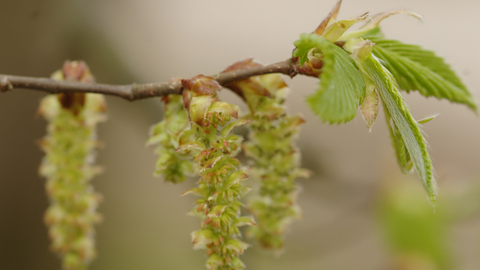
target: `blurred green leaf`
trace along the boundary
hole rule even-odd
[[[383,190],[381,198],[378,204],[378,211],[381,227],[386,241],[395,256],[395,266],[391,269],[432,269],[443,270],[452,269],[452,258],[447,239],[448,226],[446,213],[444,210],[445,203],[441,203],[434,214],[429,205],[424,199],[422,192],[407,179],[399,179],[394,184]],[[401,266],[409,266],[404,268]]]

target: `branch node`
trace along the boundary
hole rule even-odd
[[[7,76],[3,76],[0,80],[0,92],[5,92],[13,90],[14,88],[10,82]]]

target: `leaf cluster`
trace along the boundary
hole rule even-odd
[[[419,126],[419,122],[414,119],[404,101],[400,91],[417,91],[425,97],[433,96],[439,99],[446,99],[452,102],[463,104],[476,111],[476,103],[473,97],[455,74],[443,60],[432,52],[415,45],[409,45],[398,41],[385,39],[378,26],[383,19],[395,14],[406,14],[419,18],[420,16],[412,12],[400,10],[378,14],[370,18],[367,14],[347,20],[336,20],[341,0],[315,31],[311,34],[304,34],[294,43],[296,47],[293,55],[301,65],[317,71],[320,81],[318,90],[307,98],[307,102],[314,113],[324,121],[333,124],[346,123],[355,117],[357,108],[360,107],[363,116],[370,130],[375,121],[379,110],[380,99],[383,105],[389,131],[399,164],[403,171],[407,172],[414,168],[419,176],[430,201],[435,204],[436,186],[431,161],[427,149],[427,144]],[[353,24],[368,21],[357,30],[346,32]]]

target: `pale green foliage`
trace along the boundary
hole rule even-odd
[[[399,162],[404,170],[409,170],[412,165],[409,165],[410,159],[413,164],[421,180],[430,201],[435,205],[436,187],[435,180],[433,176],[431,160],[428,153],[426,142],[422,135],[417,123],[411,115],[408,108],[404,102],[393,76],[387,69],[380,64],[376,58],[371,56],[363,60],[356,59],[357,65],[364,74],[375,83],[385,109],[387,121],[391,118],[393,121],[390,133],[392,137],[392,141],[396,150]]]
[[[321,35],[330,41],[334,42],[340,39],[342,39],[342,35],[351,27],[355,24],[359,22],[365,21],[368,17],[369,19],[368,13],[366,13],[362,15],[354,18],[343,20],[331,22],[326,28],[323,34]]]
[[[395,151],[395,155],[398,164],[403,173],[407,173],[411,171],[413,167],[413,164],[411,160],[410,155],[397,126],[391,122],[392,119],[388,110],[384,110],[385,118],[387,126],[393,147]]]
[[[197,187],[184,193],[201,196],[190,213],[201,218],[201,229],[192,233],[192,241],[195,248],[206,249],[206,253],[209,257],[206,264],[209,270],[235,270],[246,268],[238,257],[249,246],[239,239],[240,235],[239,226],[254,224],[254,219],[240,216],[242,203],[238,200],[249,190],[242,182],[249,177],[235,156],[240,149],[241,137],[229,134],[233,127],[246,123],[244,120],[232,120],[238,117],[238,107],[218,100],[215,91],[221,87],[210,77],[198,76],[184,84],[184,93],[187,108],[191,122],[191,127],[182,133],[178,151],[192,156],[200,176]]]
[[[362,36],[364,37],[368,35],[369,36],[377,35],[383,37],[379,31],[378,25],[385,19],[393,15],[402,14],[406,14],[421,20],[423,18],[418,14],[408,10],[392,10],[394,11],[385,12],[377,14],[370,18],[368,18],[366,23],[357,30],[348,32],[339,37],[338,40],[346,41],[358,38]]]
[[[365,85],[362,78],[353,61],[346,52],[326,39],[315,34],[302,34],[301,39],[295,42],[296,49],[292,56],[299,57],[300,64],[304,64],[307,61],[309,52],[313,49],[316,58],[320,58],[323,62],[322,72],[320,76],[320,83],[318,91],[307,98],[307,102],[312,110],[317,115],[324,121],[330,123],[341,123],[350,121],[355,117],[358,106],[362,102],[365,95]]]
[[[186,176],[195,171],[200,177],[197,186],[183,193],[200,196],[190,213],[201,218],[200,229],[191,233],[194,249],[205,249],[208,257],[206,265],[209,270],[238,270],[246,268],[238,257],[250,246],[240,239],[240,226],[252,226],[248,230],[263,246],[280,250],[283,246],[284,236],[289,224],[300,216],[300,210],[296,203],[298,189],[295,178],[308,176],[308,171],[300,168],[300,154],[294,142],[303,120],[300,116],[288,116],[283,102],[289,89],[279,74],[269,74],[236,81],[224,86],[232,89],[246,101],[250,111],[248,115],[239,119],[239,106],[220,101],[216,92],[222,88],[213,78],[200,75],[188,80],[182,80],[183,96],[171,95],[163,98],[165,105],[165,120],[152,127],[148,144],[158,145],[156,151],[158,157],[155,173],[163,175],[166,181],[175,183],[184,181]],[[415,168],[431,203],[435,205],[436,186],[426,142],[418,125],[434,118],[415,121],[399,91],[418,90],[423,96],[433,96],[464,104],[476,111],[476,102],[449,66],[432,52],[396,41],[384,39],[378,27],[381,21],[392,15],[401,13],[420,17],[411,11],[400,10],[378,14],[371,18],[366,14],[351,19],[336,21],[341,0],[312,34],[304,34],[296,41],[290,68],[297,73],[320,77],[319,89],[306,100],[315,114],[325,122],[336,124],[348,122],[354,118],[359,107],[369,130],[376,120],[381,99],[397,160],[402,170],[408,172]],[[40,143],[46,154],[39,171],[47,180],[46,188],[51,204],[45,215],[53,250],[61,256],[65,270],[85,270],[95,256],[94,224],[101,219],[96,210],[100,198],[89,182],[100,170],[94,166],[95,125],[104,119],[105,106],[103,96],[80,93],[67,93],[43,98],[39,111],[49,122],[47,135]],[[391,235],[399,245],[398,249],[408,252],[417,250],[407,238],[416,233],[428,235],[435,226],[429,220],[415,227],[414,232],[397,230],[396,225],[409,220],[402,207],[407,204],[386,203],[386,225],[394,231]],[[249,189],[242,182],[248,178],[246,169],[235,156],[240,151],[241,137],[229,134],[235,127],[249,123],[250,140],[242,144],[246,156],[251,159],[253,175],[260,180],[259,194],[249,203],[249,209],[256,217],[258,225],[253,217],[241,216],[242,204],[240,200]],[[84,62],[66,62],[63,68],[52,76],[56,79],[85,82],[92,82],[93,78]],[[435,247],[438,243],[433,235],[422,252],[431,255],[432,262],[444,251]],[[259,65],[250,60],[236,63],[227,69],[233,70],[253,67]],[[346,32],[352,25],[366,21],[358,30]]]
[[[433,96],[439,99],[443,98],[453,102],[465,104],[476,111],[476,103],[474,99],[460,80],[447,64],[440,58],[436,56],[433,52],[425,50],[418,46],[405,44],[398,41],[374,38],[370,38],[375,44],[373,52],[376,56],[383,60],[382,64],[384,64],[394,76],[401,90],[409,91],[412,90],[417,90],[426,97]]]
[[[336,21],[341,1],[339,2],[311,35],[303,34],[300,39],[294,43],[296,47],[293,56],[298,58],[298,62],[311,74],[320,74],[320,89],[306,100],[315,114],[328,123],[340,123],[350,121],[356,114],[356,109],[359,105],[368,128],[371,128],[376,119],[379,108],[378,95],[384,105],[387,123],[398,162],[403,171],[407,172],[415,167],[430,201],[435,204],[436,187],[431,160],[428,154],[426,142],[415,120],[404,102],[399,90],[418,90],[423,96],[433,96],[464,104],[476,111],[476,102],[463,84],[446,63],[432,52],[424,50],[417,46],[404,44],[397,41],[385,40],[378,27],[381,21],[394,14],[406,14],[417,18],[421,18],[418,14],[404,10],[381,13],[370,18],[366,18],[367,14],[348,20]],[[364,20],[368,21],[357,30],[346,32],[353,24]],[[419,121],[424,123],[432,119]]]
[[[434,119],[439,115],[437,114],[433,114],[435,115],[428,116],[422,119],[418,120],[417,121],[418,124],[424,124],[429,122]]]
[[[164,109],[165,113],[164,120],[153,126],[150,131],[150,137],[146,145],[158,145],[155,151],[159,156],[156,163],[155,175],[162,175],[165,181],[174,183],[183,182],[185,179],[186,175],[193,173],[193,163],[188,159],[186,155],[176,152],[179,145],[179,138],[181,133],[190,127],[190,125],[187,113],[183,106],[182,96],[176,95],[169,95],[163,99],[165,103]]]
[[[361,36],[361,38],[369,40],[374,39],[384,39],[385,37],[380,28],[381,27],[375,27],[367,32]]]
[[[48,121],[48,134],[41,142],[41,146],[45,153],[40,169],[40,174],[47,179],[46,190],[51,203],[45,215],[45,221],[49,228],[49,235],[52,241],[51,248],[61,256],[63,269],[72,270],[80,270],[85,269],[95,256],[94,224],[100,220],[100,216],[96,211],[101,196],[93,190],[90,181],[100,170],[93,165],[94,159],[94,150],[98,144],[96,140],[95,127],[97,123],[104,120],[104,101],[103,96],[94,94],[85,94],[85,104],[79,112],[75,113],[68,109],[63,108],[56,95],[49,95],[42,100],[39,111]]]

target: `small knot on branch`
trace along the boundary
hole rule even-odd
[[[7,76],[2,76],[0,80],[0,92],[6,92],[14,89],[13,88],[13,87],[9,80]]]

